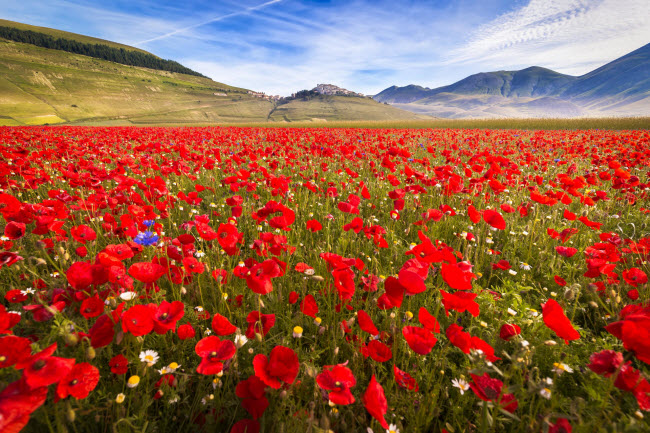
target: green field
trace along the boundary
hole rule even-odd
[[[434,128],[445,129],[509,129],[532,130],[650,130],[650,117],[626,117],[621,118],[597,118],[545,119],[453,119],[405,120],[361,121],[339,121],[319,122],[307,121],[287,123],[240,123],[236,126],[290,128],[350,128],[373,129],[430,129]]]
[[[355,121],[371,119],[375,121],[396,121],[405,120],[428,119],[429,117],[398,109],[367,98],[340,96],[321,96],[307,101],[298,99],[278,106],[269,116],[269,120],[273,122],[305,122],[318,123],[343,120],[350,121]]]

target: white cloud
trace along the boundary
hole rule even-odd
[[[581,75],[650,42],[650,8],[647,0],[531,0],[526,6],[502,15],[477,29],[462,47],[451,52],[446,64],[480,64],[497,68],[540,65],[565,73]]]

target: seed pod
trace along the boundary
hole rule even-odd
[[[86,351],[86,357],[88,360],[92,360],[96,357],[96,353],[94,348],[91,346],[89,346]]]

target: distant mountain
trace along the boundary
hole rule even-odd
[[[535,66],[517,71],[500,71],[474,74],[453,84],[433,89],[412,85],[402,87],[392,86],[373,96],[377,101],[389,103],[414,112],[444,117],[559,117],[622,115],[650,115],[650,43],[587,74],[577,77],[563,74],[544,68]]]

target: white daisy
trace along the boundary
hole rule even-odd
[[[459,388],[461,394],[462,396],[466,390],[467,392],[470,388],[469,384],[463,379],[453,379],[451,384],[455,387]]]
[[[154,365],[159,359],[159,357],[158,353],[152,350],[145,350],[145,351],[140,352],[139,357],[141,361],[147,363],[147,366],[150,367]]]

